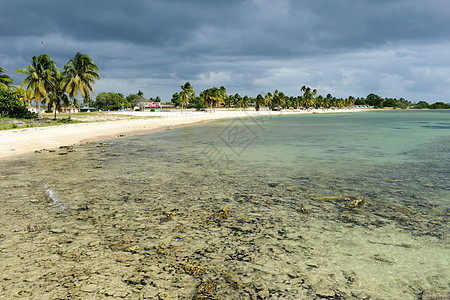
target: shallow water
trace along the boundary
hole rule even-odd
[[[258,298],[313,299],[317,298],[354,299],[416,299],[434,292],[446,297],[449,289],[448,238],[450,147],[450,113],[445,111],[394,111],[339,114],[293,115],[227,120],[171,130],[60,149],[55,152],[45,151],[0,162],[0,183],[2,210],[0,221],[0,298],[23,297],[58,299],[101,299],[109,297],[171,299],[245,299]]]

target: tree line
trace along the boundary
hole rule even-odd
[[[296,108],[312,109],[325,108],[323,109],[349,107],[354,105],[366,107],[383,108],[388,107],[405,109],[408,108],[422,108],[437,109],[450,108],[450,105],[442,102],[438,102],[430,105],[423,100],[416,104],[402,98],[398,99],[394,98],[384,98],[372,93],[365,98],[361,97],[356,98],[352,96],[345,98],[338,98],[328,94],[325,96],[320,95],[317,90],[306,86],[299,87],[300,96],[288,96],[277,90],[263,94],[258,94],[256,97],[242,96],[238,93],[234,94],[228,94],[224,86],[208,88],[197,94],[189,81],[184,84],[180,86],[180,91],[173,94],[170,102],[183,110],[184,108],[207,109],[211,111],[219,107],[245,109],[252,106],[258,111],[262,108],[267,108],[273,110]],[[101,109],[114,110],[125,108],[139,107],[139,104],[147,101],[156,102],[161,102],[160,97],[146,99],[143,95],[142,90],[137,93],[126,96],[120,93],[105,92],[98,95],[94,106]]]
[[[48,110],[54,108],[56,120],[56,111],[60,111],[62,107],[69,107],[69,120],[71,117],[71,113],[74,102],[79,93],[83,99],[87,100],[91,98],[91,91],[94,95],[92,84],[100,77],[98,73],[98,67],[89,56],[78,52],[73,59],[70,59],[63,67],[63,71],[61,71],[51,57],[47,54],[42,54],[38,56],[33,56],[30,64],[25,68],[21,68],[16,71],[16,74],[23,74],[27,76],[22,81],[20,87],[12,85],[13,81],[6,73],[6,69],[0,68],[0,114],[12,117],[17,117],[26,118],[34,115],[27,114],[24,109],[25,105],[33,102],[36,104],[37,118],[41,120],[41,104],[47,104]]]
[[[24,107],[32,102],[36,103],[37,118],[41,119],[41,104],[47,105],[47,110],[54,110],[56,120],[56,111],[61,111],[62,107],[69,107],[69,120],[73,106],[80,106],[76,98],[80,94],[84,103],[102,110],[117,110],[137,107],[146,102],[162,102],[160,97],[146,99],[142,91],[129,95],[125,97],[122,93],[106,92],[99,93],[93,102],[91,93],[95,96],[92,85],[100,78],[97,66],[89,56],[78,52],[75,56],[66,63],[62,72],[48,54],[42,54],[38,57],[33,56],[31,63],[27,68],[17,69],[16,74],[25,74],[26,76],[19,87],[13,85],[13,80],[6,74],[6,70],[0,67],[0,115],[5,116],[25,118],[31,118],[36,117]],[[449,109],[450,105],[442,102],[430,104],[422,100],[416,104],[402,98],[384,98],[372,93],[364,98],[350,96],[346,98],[335,97],[330,94],[323,96],[319,94],[317,90],[304,85],[299,88],[299,96],[288,96],[284,93],[277,90],[253,97],[239,94],[228,94],[224,86],[208,88],[197,95],[189,81],[180,86],[180,91],[173,94],[170,101],[182,109],[187,108],[194,108],[198,110],[209,108],[210,111],[218,107],[246,109],[252,105],[257,111],[264,107],[273,110],[296,108],[310,109],[315,108],[342,108],[356,105],[379,108],[390,107],[403,109],[408,108]]]

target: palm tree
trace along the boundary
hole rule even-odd
[[[234,100],[233,105],[234,103],[234,107],[238,107],[242,100],[242,98],[240,94],[238,93],[236,93],[233,98]]]
[[[61,87],[61,83],[63,79],[62,75],[60,72],[56,72],[54,78],[52,86],[51,95],[51,96],[48,103],[48,110],[49,110],[53,109],[55,113],[54,118],[55,121],[56,119],[56,113],[57,111],[61,111],[62,103],[65,107],[69,106],[70,102],[66,93],[65,94],[65,90]]]
[[[303,86],[302,85],[301,90],[303,93],[302,99],[301,103],[303,107],[308,108],[308,109],[315,106],[315,102],[316,102],[314,97],[317,93],[317,91],[315,88],[312,92],[310,87]]]
[[[36,103],[36,107],[38,115],[38,119],[42,119],[40,111],[41,101],[49,100],[49,93],[51,89],[51,83],[53,79],[55,74],[58,70],[57,66],[52,59],[48,54],[41,54],[39,57],[33,56],[31,64],[26,68],[18,69],[16,73],[28,75],[22,82],[21,86],[27,85],[26,94],[28,99],[30,100],[34,98]]]
[[[273,97],[271,93],[269,91],[264,97],[265,106],[266,105],[270,107],[272,107],[272,99]]]
[[[212,108],[217,106],[222,100],[223,102],[224,93],[223,88],[219,89],[216,87],[214,87],[203,91],[200,95],[206,105],[210,107],[210,112],[212,112]]]
[[[346,98],[346,106],[351,106],[355,105],[355,98],[353,96],[349,96],[347,100]]]
[[[95,96],[91,83],[95,83],[95,79],[99,79],[98,68],[97,66],[88,55],[82,54],[78,52],[73,59],[69,60],[67,64],[64,66],[63,79],[61,83],[61,87],[67,92],[71,100],[70,102],[69,119],[71,118],[71,113],[73,101],[77,96],[79,91],[83,99],[87,99],[90,95],[91,91]]]
[[[13,79],[11,78],[7,75],[1,73],[7,73],[7,71],[1,67],[0,68],[0,88],[3,88],[8,89],[11,84],[13,83]]]
[[[260,110],[260,107],[264,105],[264,97],[260,94],[258,94],[256,98],[254,103],[255,105],[255,110],[258,111]]]
[[[180,101],[182,105],[181,112],[182,112],[184,106],[186,106],[189,104],[189,100],[195,96],[195,92],[194,89],[189,82],[186,82],[185,84],[181,86],[182,91],[180,93]]]
[[[230,108],[233,103],[234,105],[235,99],[234,95],[229,95],[224,99],[224,103],[227,108]]]
[[[248,96],[246,94],[241,100],[239,104],[239,107],[243,109],[245,109],[249,107],[249,104],[250,100]]]

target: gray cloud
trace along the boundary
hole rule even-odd
[[[253,95],[278,89],[290,95],[299,95],[299,85],[305,84],[316,88],[323,94],[365,96],[372,92],[391,97],[403,97],[411,100],[448,101],[450,66],[450,13],[444,0],[370,0],[316,1],[272,0],[224,1],[192,0],[152,1],[144,0],[122,1],[117,0],[75,1],[47,0],[14,0],[1,3],[5,13],[0,21],[0,65],[13,74],[17,68],[26,67],[34,54],[49,53],[61,67],[78,51],[90,55],[99,66],[101,78],[95,86],[95,91],[115,91],[127,94],[142,90],[147,97],[159,95],[167,100],[185,81],[190,81],[198,92],[208,87],[224,85],[230,93]],[[17,85],[22,77],[13,75]]]

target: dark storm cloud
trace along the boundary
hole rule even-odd
[[[158,1],[144,0],[136,1],[92,0],[72,1],[50,0],[33,1],[15,0],[2,2],[2,9],[6,12],[0,21],[0,65],[12,73],[18,68],[26,66],[34,54],[49,53],[60,67],[78,51],[91,55],[99,66],[102,79],[96,85],[96,90],[113,90],[127,94],[142,89],[147,97],[159,95],[167,98],[186,81],[191,81],[198,92],[213,85],[225,85],[229,92],[253,95],[278,89],[294,95],[299,93],[298,86],[304,84],[316,87],[322,93],[331,93],[338,96],[364,96],[371,92],[376,92],[384,96],[403,97],[416,101],[424,97],[443,98],[450,74],[449,53],[440,49],[448,49],[450,38],[450,13],[444,0],[398,0],[384,1],[378,0],[306,1],[270,0],[236,1],[187,0]],[[422,90],[414,88],[424,83]]]

